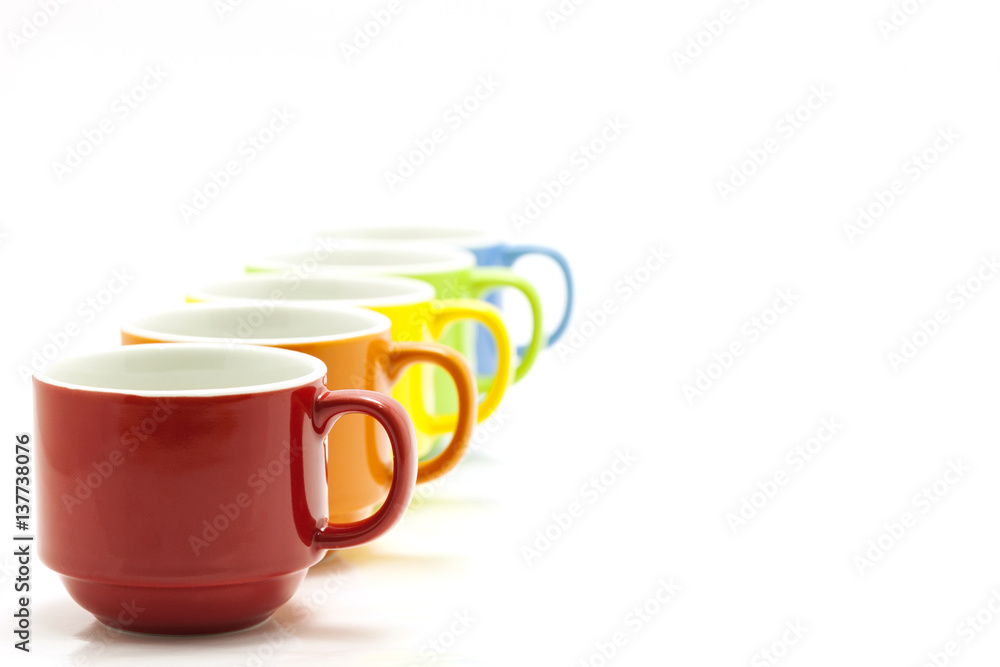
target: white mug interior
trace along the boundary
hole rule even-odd
[[[428,243],[414,244],[384,244],[368,242],[344,242],[329,247],[318,244],[314,249],[275,254],[248,264],[249,268],[259,270],[291,270],[291,275],[393,275],[414,276],[444,273],[461,270],[475,266],[475,257],[467,250],[452,246]]]
[[[261,275],[209,285],[189,293],[188,297],[199,301],[270,302],[285,301],[299,303],[321,304],[326,303],[363,307],[385,307],[410,305],[432,300],[435,293],[433,286],[420,280],[394,276],[314,277],[289,279],[267,275]]]
[[[259,345],[286,345],[330,342],[389,332],[391,324],[387,317],[373,311],[344,306],[291,303],[264,303],[260,304],[216,302],[212,303],[198,303],[145,315],[122,327],[123,333],[169,342],[245,343]]]
[[[500,242],[498,238],[479,230],[457,227],[433,226],[381,226],[355,227],[325,232],[324,236],[334,239],[391,243],[427,242],[476,249],[496,245]]]
[[[37,381],[72,389],[121,393],[145,396],[212,396],[272,391],[304,385],[320,379],[326,374],[326,367],[319,359],[297,352],[275,348],[213,344],[149,344],[125,346],[107,351],[74,357],[54,362],[34,376]]]

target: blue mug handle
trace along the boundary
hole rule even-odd
[[[559,324],[546,341],[546,346],[550,346],[564,334],[568,326],[574,301],[574,286],[570,267],[565,257],[553,249],[542,246],[526,245],[513,245],[504,247],[503,254],[503,261],[506,266],[512,266],[514,262],[522,256],[535,254],[547,257],[556,262],[562,271],[565,279],[566,289],[566,303],[563,316]],[[528,345],[523,345],[518,348],[518,353],[523,355]]]

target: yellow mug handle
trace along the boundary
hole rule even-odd
[[[490,304],[474,299],[435,300],[431,307],[430,333],[437,339],[447,325],[460,320],[470,319],[479,322],[489,330],[495,339],[498,351],[498,363],[496,375],[478,409],[478,422],[482,422],[493,413],[500,403],[507,387],[513,379],[511,345],[508,333],[498,309]],[[454,432],[458,421],[458,414],[438,415],[430,414],[425,406],[423,387],[414,387],[413,408],[412,418],[418,430],[434,435]],[[420,382],[419,373],[413,377],[413,382]]]

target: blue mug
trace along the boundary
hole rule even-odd
[[[574,288],[570,267],[565,257],[554,249],[535,245],[507,244],[481,231],[461,228],[408,226],[374,226],[352,228],[327,232],[323,237],[348,241],[400,243],[414,243],[423,242],[456,246],[466,249],[474,255],[478,266],[487,267],[511,267],[519,258],[529,255],[540,255],[552,259],[561,269],[565,279],[566,291],[566,303],[561,320],[553,332],[546,337],[546,346],[550,346],[559,340],[568,327],[574,299]],[[493,337],[480,325],[476,337],[476,357],[477,373],[483,376],[494,374],[497,364],[497,351]],[[479,297],[502,309],[500,292],[495,290]],[[523,355],[527,346],[523,345],[518,348],[518,355]]]

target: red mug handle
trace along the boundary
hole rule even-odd
[[[387,498],[381,508],[373,515],[356,522],[341,524],[329,524],[314,533],[313,544],[321,548],[336,549],[357,546],[374,540],[389,530],[401,519],[409,504],[414,490],[417,471],[417,445],[413,426],[404,408],[391,397],[376,392],[360,390],[336,390],[323,393],[316,398],[313,420],[317,431],[328,433],[337,419],[344,414],[359,413],[372,417],[380,423],[388,435],[393,456],[393,475]]]

